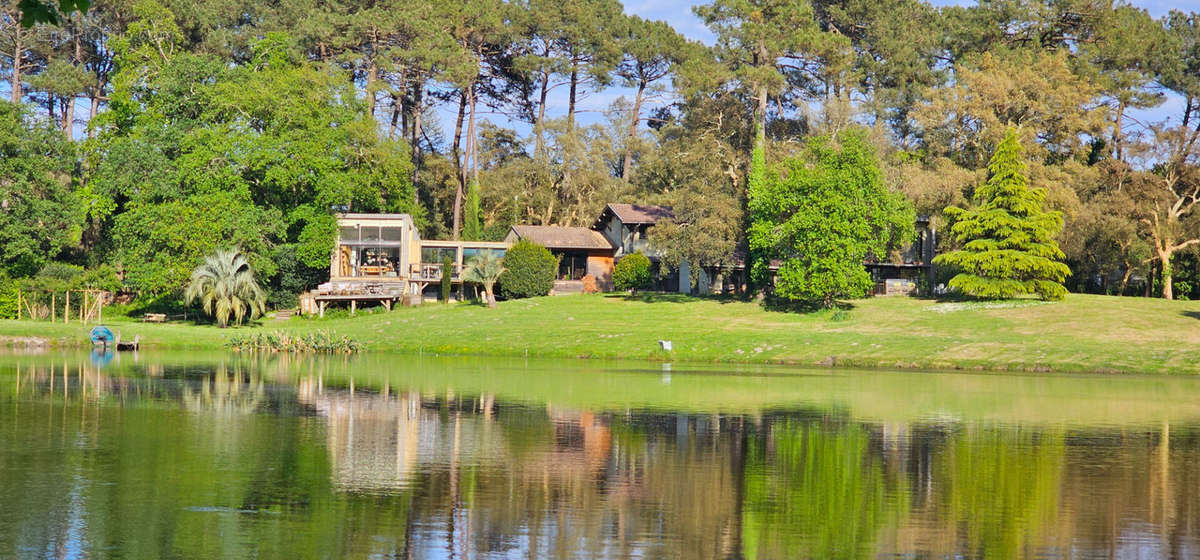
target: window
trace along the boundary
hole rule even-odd
[[[558,278],[561,280],[581,280],[587,273],[587,255],[582,253],[564,253],[560,260]]]
[[[421,249],[421,262],[431,264],[440,264],[447,258],[454,262],[457,257],[457,249],[453,247],[431,247],[423,246]]]
[[[403,228],[399,227],[383,227],[381,233],[381,239],[385,242],[399,242],[403,241]]]
[[[358,250],[358,276],[370,277],[374,276],[383,277],[397,277],[400,272],[400,249],[393,247],[366,247]]]
[[[359,241],[359,232],[357,227],[353,226],[343,226],[339,228],[339,241],[344,242],[353,242],[355,243]]]

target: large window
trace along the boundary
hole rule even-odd
[[[561,280],[581,280],[587,273],[587,255],[584,253],[563,253],[560,260],[558,278]]]
[[[448,259],[453,262],[457,260],[457,248],[453,247],[433,247],[423,246],[421,249],[421,262],[427,264],[441,264],[444,260]]]
[[[339,276],[356,277],[396,277],[405,273],[401,260],[402,250],[403,226],[376,226],[340,225],[338,236],[338,248],[340,265],[338,271]]]

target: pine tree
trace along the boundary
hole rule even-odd
[[[950,287],[963,293],[982,298],[1007,298],[1023,294],[1035,294],[1043,299],[1058,300],[1065,296],[1066,290],[1062,283],[1071,270],[1060,261],[1065,257],[1054,238],[1062,231],[1063,221],[1061,213],[1043,209],[1045,191],[1028,187],[1022,155],[1023,151],[1014,129],[1009,129],[1007,135],[997,148],[989,163],[989,180],[977,191],[977,204],[973,209],[947,208],[946,214],[952,221],[951,236],[963,248],[934,258],[935,264],[955,266],[962,270],[949,283]]]
[[[466,208],[464,220],[463,239],[470,241],[477,241],[482,239],[483,235],[483,231],[481,211],[481,202],[480,187],[477,181],[473,181],[469,184],[466,199]]]

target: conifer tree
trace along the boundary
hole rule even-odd
[[[480,187],[478,181],[471,181],[468,187],[468,191],[466,197],[466,208],[463,235],[463,240],[474,241],[482,240],[483,235],[483,231],[481,211],[481,200]]]
[[[977,205],[972,209],[947,208],[946,213],[953,223],[950,232],[952,237],[963,248],[935,257],[934,264],[955,266],[961,270],[949,283],[950,287],[963,293],[982,298],[1007,298],[1023,294],[1035,294],[1043,299],[1058,300],[1065,296],[1066,290],[1062,283],[1071,270],[1060,261],[1065,256],[1055,239],[1064,226],[1061,213],[1043,209],[1045,191],[1027,186],[1026,168],[1016,130],[1010,128],[989,162],[989,179],[977,192]]]

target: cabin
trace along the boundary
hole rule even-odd
[[[868,261],[863,264],[871,274],[874,285],[873,294],[878,295],[905,295],[915,293],[923,281],[928,289],[932,289],[936,282],[933,259],[936,255],[936,232],[928,216],[919,216],[915,224],[917,237],[910,246],[899,252],[886,261]]]
[[[522,240],[530,241],[546,247],[554,255],[559,258],[559,266],[555,286],[555,294],[583,292],[584,287],[583,277],[590,275],[595,279],[597,289],[610,292],[613,288],[612,276],[617,248],[597,230],[581,227],[521,225],[513,225],[504,241],[510,245]]]
[[[688,263],[682,262],[677,270],[663,270],[662,255],[649,241],[647,235],[650,229],[661,221],[676,219],[672,208],[666,206],[608,203],[591,228],[601,233],[615,249],[614,258],[617,262],[626,255],[640,252],[648,257],[651,262],[654,281],[653,291],[689,293],[692,288]]]

